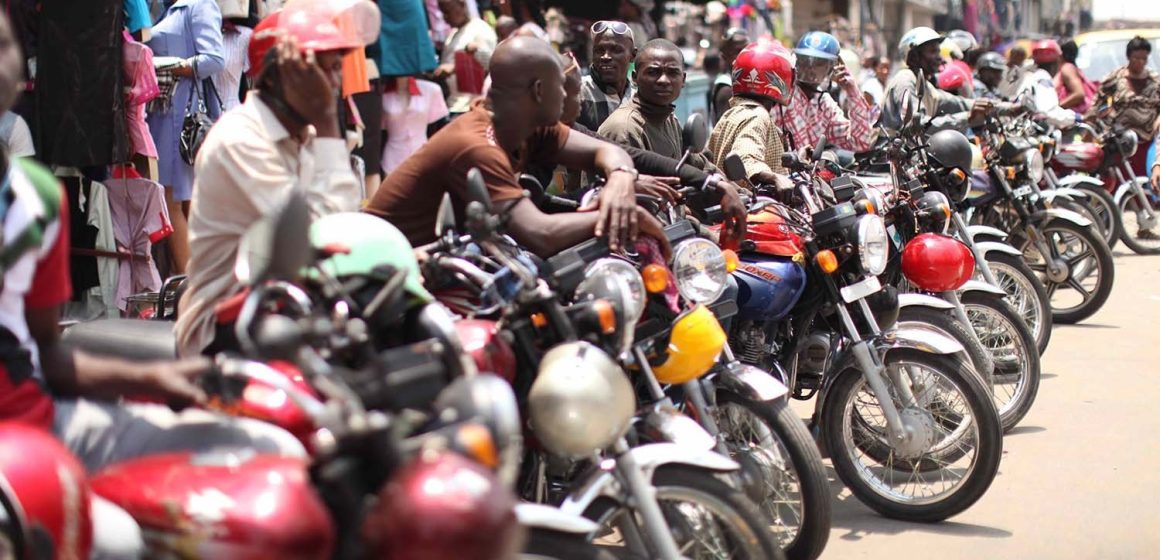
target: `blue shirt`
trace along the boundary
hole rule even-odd
[[[152,19],[147,0],[124,0],[123,7],[125,14],[125,26],[130,33],[135,33],[145,28],[152,26]]]

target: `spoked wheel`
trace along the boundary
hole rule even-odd
[[[995,366],[992,390],[992,396],[1005,432],[1014,428],[1029,411],[1037,395],[1041,374],[1041,363],[1030,331],[1019,315],[999,296],[980,292],[963,293],[961,299],[974,330],[983,346],[990,352]]]
[[[742,494],[717,478],[713,473],[689,466],[669,464],[657,469],[652,480],[656,496],[682,557],[690,559],[785,559],[784,553],[778,546],[756,506]],[[641,535],[641,523],[635,514],[622,503],[608,498],[603,498],[592,504],[583,515],[606,528],[598,544],[625,545],[630,553],[655,558],[656,554],[648,550],[636,550],[639,539],[630,535]]]
[[[1111,194],[1106,191],[1102,186],[1086,185],[1080,185],[1076,187],[1088,194],[1089,198],[1086,202],[1092,213],[1089,218],[1099,225],[1105,241],[1110,249],[1114,249],[1123,234],[1123,225],[1121,217],[1121,211]]]
[[[902,327],[912,323],[933,327],[958,342],[962,345],[975,373],[979,375],[980,380],[989,388],[993,384],[994,364],[991,355],[978,339],[969,332],[969,327],[961,322],[951,311],[919,306],[907,306],[900,309],[897,325]]]
[[[1121,197],[1118,205],[1120,210],[1123,223],[1121,239],[1134,252],[1138,254],[1160,254],[1160,204],[1157,200],[1155,192],[1151,189],[1150,184],[1146,178],[1141,177],[1137,180],[1151,204],[1151,213],[1147,212],[1139,202],[1135,193],[1127,193]]]
[[[1063,275],[1052,277],[1044,257],[1030,240],[1023,239],[1019,248],[1023,251],[1023,256],[1029,267],[1036,272],[1045,286],[1050,300],[1054,321],[1067,324],[1079,322],[1091,316],[1101,308],[1111,293],[1114,277],[1114,265],[1111,252],[1106,243],[1092,229],[1061,219],[1052,219],[1039,228],[1047,242],[1048,258],[1064,265]]]
[[[772,525],[775,538],[790,560],[812,560],[820,556],[828,541],[831,521],[831,509],[828,479],[820,453],[805,425],[782,399],[771,402],[758,402],[719,388],[714,418],[732,458],[741,464],[745,482],[743,490],[758,507]]]
[[[888,444],[886,423],[880,404],[861,372],[852,368],[844,370],[835,382],[822,412],[826,441],[837,473],[853,494],[869,506],[887,517],[920,522],[935,522],[960,513],[976,502],[986,491],[995,477],[1001,457],[1002,441],[1001,425],[990,397],[980,382],[962,363],[949,356],[930,354],[910,349],[894,349],[886,353],[886,376],[894,404],[899,410],[907,429],[913,436],[895,444]],[[914,396],[905,407],[893,382],[894,373],[904,381],[908,393]],[[866,449],[877,449],[885,452],[870,454]]]
[[[1052,333],[1053,321],[1050,303],[1046,288],[1038,276],[1020,256],[996,252],[986,254],[987,263],[993,274],[999,287],[1009,294],[1004,299],[1016,312],[1030,329],[1036,341],[1036,346],[1040,355],[1045,352]]]

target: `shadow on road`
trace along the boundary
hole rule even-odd
[[[1060,324],[1055,326],[1054,328],[1069,328],[1092,329],[1120,329],[1120,326],[1099,324],[1095,323],[1080,323],[1076,324]]]
[[[1041,376],[1041,380],[1044,379],[1050,379],[1057,378],[1059,374],[1051,373],[1042,373]]]
[[[1021,425],[1015,427],[1005,434],[1006,436],[1026,434],[1037,433],[1043,432],[1047,430],[1045,427],[1037,426]]]

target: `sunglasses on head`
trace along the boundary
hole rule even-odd
[[[628,34],[631,32],[629,27],[625,22],[602,20],[594,23],[591,28],[592,34],[597,35],[609,31],[615,34],[620,35]]]

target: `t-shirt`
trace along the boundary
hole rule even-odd
[[[413,245],[425,244],[437,239],[434,230],[439,207],[444,193],[450,193],[457,217],[461,219],[467,202],[466,175],[472,167],[479,168],[494,204],[522,197],[523,190],[517,182],[518,174],[524,170],[529,162],[554,162],[567,140],[570,129],[561,124],[537,129],[516,154],[509,154],[497,143],[490,113],[482,100],[474,103],[469,111],[442,129],[384,180],[365,211],[386,219],[402,231]]]
[[[56,219],[43,224],[43,235],[39,244],[30,248],[7,269],[0,292],[0,421],[24,421],[50,430],[53,420],[53,403],[43,386],[38,350],[26,323],[25,310],[53,307],[67,302],[72,297],[69,276],[69,241],[67,207],[63,191],[55,202],[61,206]],[[4,239],[14,240],[40,217],[47,216],[46,199],[38,195],[38,190],[60,189],[59,183],[43,168],[37,168],[39,173],[29,174],[14,164],[10,175],[13,200],[2,222]],[[41,183],[38,188],[33,181]]]

